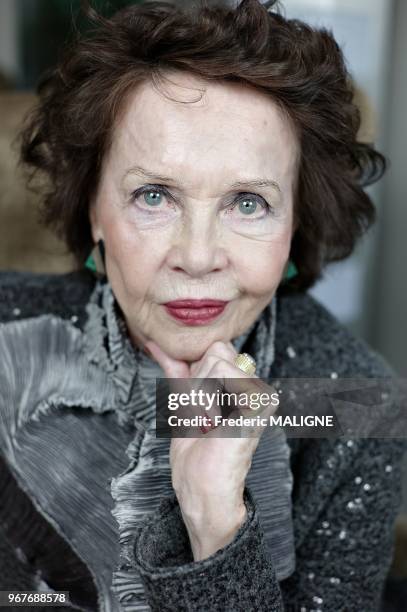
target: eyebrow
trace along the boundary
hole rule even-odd
[[[281,189],[278,183],[274,180],[262,178],[249,179],[251,180],[237,181],[230,185],[231,188],[255,188],[270,187],[276,189],[281,196]],[[154,172],[149,171],[139,166],[133,166],[126,171],[124,177],[125,178],[129,175],[135,174],[147,178],[154,180],[158,180],[164,183],[169,183],[176,184],[177,181],[173,178],[160,175]]]

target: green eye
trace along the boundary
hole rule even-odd
[[[248,215],[249,215],[256,211],[257,207],[257,202],[250,198],[245,198],[240,201],[239,205],[239,209],[243,214]]]
[[[147,204],[151,206],[156,206],[160,204],[161,204],[162,196],[163,194],[158,191],[152,190],[144,192],[144,199]]]

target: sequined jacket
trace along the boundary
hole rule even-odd
[[[302,438],[289,438],[291,472],[294,477],[292,492],[292,516],[295,550],[295,567],[285,573],[266,546],[265,524],[250,485],[244,490],[248,516],[231,543],[205,560],[194,562],[176,496],[168,494],[142,524],[116,575],[116,589],[124,610],[233,612],[237,610],[269,612],[324,610],[330,612],[376,612],[380,610],[383,588],[392,558],[394,543],[393,524],[401,502],[401,465],[406,442],[400,439],[360,438],[356,439]],[[87,499],[85,490],[75,491],[74,455],[67,457],[65,476],[59,487],[50,489],[47,482],[38,483],[50,507],[64,487],[70,487],[71,499],[77,495],[80,512],[75,518],[77,526],[73,533],[64,533],[44,516],[37,498],[31,495],[31,482],[36,476],[35,463],[25,461],[25,446],[16,444],[0,451],[0,590],[31,590],[70,591],[72,609],[105,611],[110,609],[87,560],[78,555],[78,539],[89,537],[81,527],[86,524]],[[386,362],[362,341],[354,337],[308,294],[296,294],[277,297],[278,319],[272,377],[304,378],[327,377],[382,377],[393,374]],[[15,321],[31,321],[36,318],[40,327],[43,315],[51,315],[82,331],[88,317],[86,306],[94,286],[94,278],[87,270],[59,276],[10,273],[0,273],[0,349],[4,330]],[[122,428],[118,428],[113,420],[103,424],[104,435],[111,435],[121,449],[130,439],[123,414]],[[111,554],[111,549],[104,549],[104,527],[102,520],[92,544],[102,558]],[[16,465],[23,465],[30,485],[24,490],[14,472]],[[137,574],[141,576],[147,600],[144,608],[142,594],[130,585]],[[61,389],[56,389],[47,400],[50,407],[57,404]],[[102,449],[92,461],[108,465]],[[120,465],[121,458],[117,449],[108,459]],[[84,405],[92,403],[84,388],[80,390]],[[96,436],[101,425],[96,419],[91,423]],[[124,525],[120,545],[126,547],[126,529]],[[81,416],[84,428],[89,417],[84,411]],[[24,389],[20,389],[19,402],[24,403]],[[108,420],[110,415],[100,408],[101,415]],[[149,460],[150,449],[146,448],[145,461]],[[116,561],[108,558],[107,569]],[[117,485],[117,495],[124,493]],[[49,340],[58,344],[59,337]],[[64,429],[61,415],[61,437]],[[125,516],[116,516],[119,523]]]

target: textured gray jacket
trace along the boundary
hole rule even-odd
[[[405,440],[364,438],[351,440],[320,438],[289,438],[291,468],[294,478],[292,496],[296,567],[290,577],[280,580],[266,546],[260,513],[249,486],[244,490],[248,517],[230,544],[203,561],[194,562],[176,496],[167,495],[140,528],[128,566],[121,568],[130,575],[134,570],[141,574],[149,607],[152,611],[226,611],[247,610],[270,612],[323,610],[328,611],[376,612],[380,610],[383,587],[393,553],[393,524],[401,502],[401,464],[406,445]],[[41,590],[46,585],[55,590],[69,590],[78,610],[101,610],[100,595],[90,569],[69,544],[41,515],[27,492],[18,487],[11,468],[0,448],[0,589]],[[337,377],[382,377],[392,374],[387,364],[361,340],[355,338],[320,305],[307,294],[277,296],[278,320],[272,378],[329,378],[334,371]],[[0,337],[8,322],[51,314],[82,329],[87,319],[85,308],[94,285],[94,278],[88,271],[59,276],[0,273]],[[136,609],[137,593],[129,590],[126,610]]]

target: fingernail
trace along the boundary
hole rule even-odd
[[[201,425],[200,428],[202,432],[202,433],[206,434],[209,431],[218,427],[217,426],[209,417],[206,417],[206,422],[210,424],[209,425],[207,428],[205,425]]]

